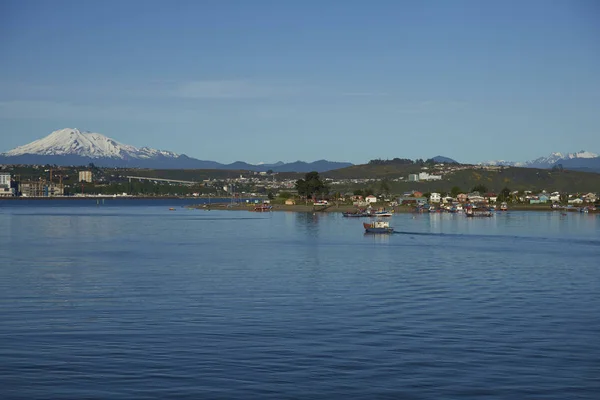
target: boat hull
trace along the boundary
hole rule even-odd
[[[483,217],[492,217],[494,213],[490,212],[477,212],[475,213],[468,213],[467,212],[466,217],[472,217],[470,218],[476,217],[474,218]]]
[[[369,217],[369,214],[365,213],[348,213],[344,212],[343,215],[345,217],[356,218],[365,217]]]
[[[363,226],[366,232],[367,233],[388,234],[393,233],[394,229],[393,228],[388,226],[383,227],[373,226],[376,224],[363,223]]]

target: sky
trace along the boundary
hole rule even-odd
[[[376,158],[428,158],[441,155],[466,163],[503,159],[521,162],[554,152],[589,151],[600,154],[600,2],[594,0],[444,1],[271,0],[121,1],[4,0],[0,2],[0,153],[68,127],[98,132],[123,143],[173,151],[203,160],[260,162],[329,160],[363,163]]]

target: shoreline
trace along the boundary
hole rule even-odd
[[[284,205],[278,204],[272,205],[272,209],[265,211],[254,211],[255,204],[247,204],[213,203],[211,204],[194,204],[185,207],[192,209],[241,211],[256,212],[300,212],[323,213],[332,213],[353,212],[358,210],[357,206],[344,204],[337,206],[333,204],[327,207],[307,205]],[[574,207],[567,209],[553,209],[549,206],[529,205],[515,205],[509,208],[508,212],[513,211],[549,211],[572,212],[579,212],[579,207]],[[387,208],[397,214],[415,213],[415,208],[410,206],[398,206]],[[600,211],[589,211],[589,213],[597,213]],[[501,213],[505,211],[496,210],[496,212]],[[376,209],[381,207],[373,207]]]
[[[195,198],[174,196],[112,196],[67,196],[45,197],[0,197],[0,203],[3,201],[49,201],[56,200],[60,201],[109,200],[160,200],[164,201],[171,200],[185,200],[189,201],[208,200],[208,198],[200,197]],[[269,211],[280,212],[305,212],[318,213],[353,212],[358,210],[358,207],[348,204],[331,204],[327,206],[318,206],[297,204],[293,205],[277,204],[272,204],[272,209]],[[258,204],[252,203],[229,203],[222,198],[218,199],[211,198],[213,203],[206,203],[190,204],[182,207],[193,209],[243,211],[255,212],[254,207]],[[579,209],[586,206],[573,206],[569,208],[552,209],[549,204],[543,205],[511,204],[508,211],[549,211],[572,212],[579,212]],[[408,213],[415,213],[415,206],[406,206],[386,207],[375,204],[373,209],[387,209],[399,214]],[[600,213],[599,209],[588,211],[595,214]],[[216,199],[221,201],[214,202]],[[496,210],[498,213],[503,211]]]
[[[17,201],[34,200],[38,201],[59,200],[63,200],[67,201],[72,200],[88,200],[103,199],[126,200],[185,200],[196,201],[200,199],[208,199],[208,197],[190,197],[168,196],[115,196],[108,195],[104,196],[65,196],[43,197],[22,197],[24,196],[17,197],[13,196],[9,197],[0,197],[0,201],[6,200],[7,201]]]

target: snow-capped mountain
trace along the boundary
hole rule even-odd
[[[6,153],[5,156],[19,156],[28,154],[33,155],[60,156],[78,156],[92,158],[114,158],[123,160],[136,159],[148,159],[156,157],[169,157],[176,158],[180,155],[171,152],[152,149],[147,147],[137,148],[133,146],[120,143],[110,138],[98,133],[88,132],[82,132],[77,129],[67,128],[52,132],[50,135],[23,146],[18,147]]]
[[[581,160],[598,159],[599,157],[597,154],[582,150],[575,153],[566,153],[554,152],[547,156],[536,158],[538,159],[522,162],[517,162],[501,160],[489,161],[481,163],[483,165],[489,165],[510,166],[532,168],[550,168],[557,164],[563,164],[568,160]]]
[[[91,163],[100,167],[129,167],[163,169],[218,169],[287,172],[304,172],[315,171],[322,172],[351,166],[351,163],[335,162],[321,160],[310,163],[300,162],[288,163],[278,162],[274,164],[254,165],[239,161],[229,164],[223,164],[213,161],[200,160],[168,151],[158,150],[147,147],[138,148],[130,145],[123,144],[102,134],[83,131],[76,129],[67,128],[53,132],[49,135],[26,145],[21,146],[0,155],[0,164],[59,165],[87,165]]]

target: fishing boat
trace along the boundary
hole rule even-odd
[[[365,228],[366,233],[381,233],[386,234],[395,232],[393,228],[389,226],[389,222],[385,221],[378,220],[370,223],[363,223],[363,227]]]
[[[503,211],[507,211],[508,209],[507,203],[506,202],[502,202],[500,206],[500,210]]]
[[[392,211],[382,210],[380,211],[373,212],[372,211],[371,216],[376,217],[392,217],[393,215]]]
[[[493,216],[493,212],[488,210],[482,209],[477,209],[471,205],[467,205],[465,209],[465,216],[468,217],[491,217]]]
[[[368,217],[371,215],[365,211],[361,210],[357,210],[359,211],[351,212],[344,212],[342,213],[344,217],[355,217],[353,218],[360,217]]]

